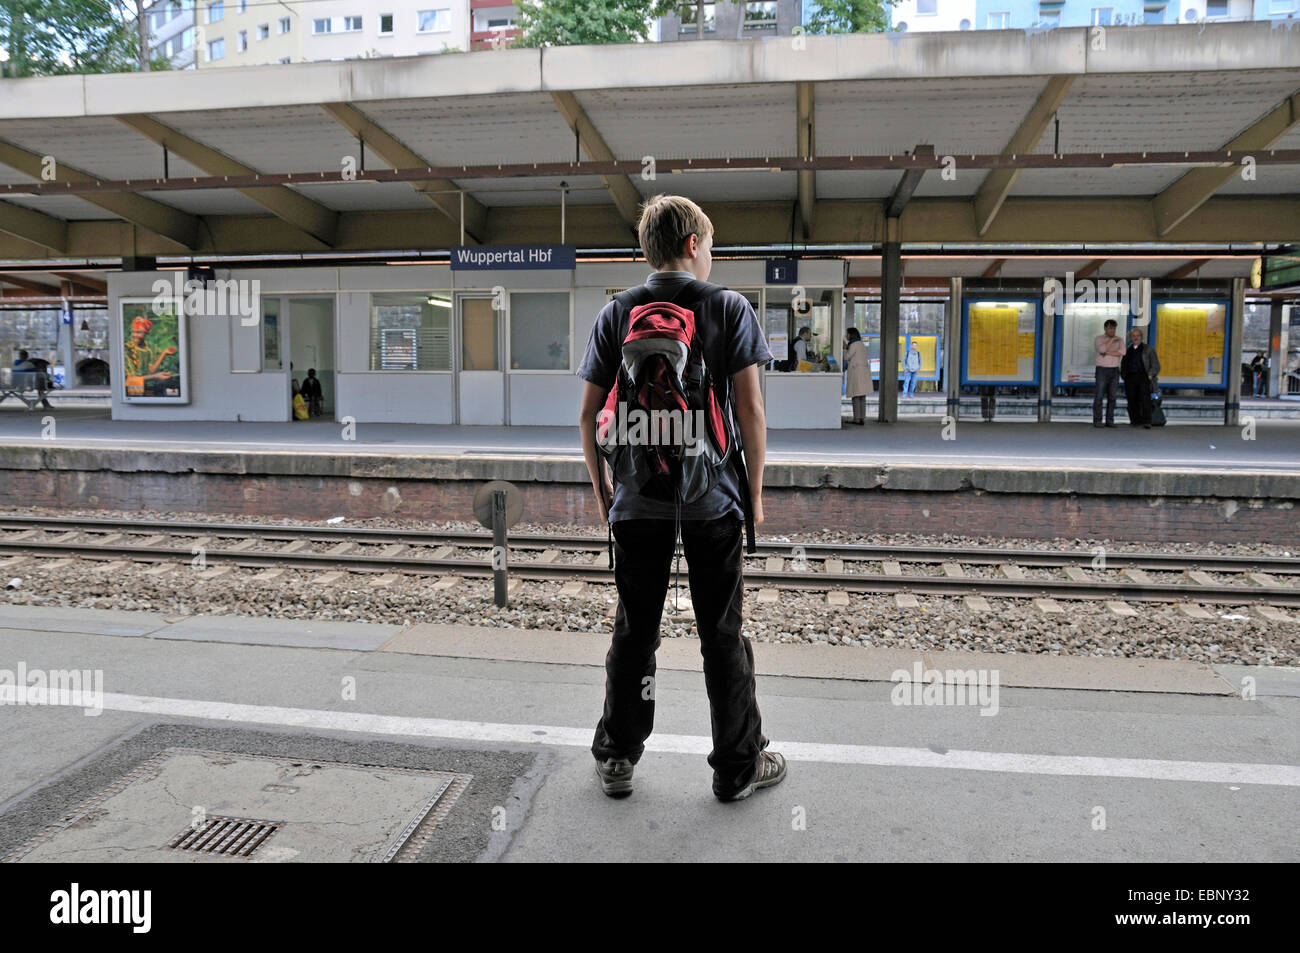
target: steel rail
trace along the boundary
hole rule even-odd
[[[467,531],[444,531],[365,527],[321,527],[294,525],[190,522],[0,515],[0,529],[39,529],[90,532],[110,532],[250,538],[266,540],[289,539],[380,544],[491,546],[491,534]],[[1036,568],[1089,567],[1099,558],[1095,550],[1034,550],[759,540],[757,546],[760,556],[795,558],[797,546],[806,559],[842,558],[846,561],[891,560],[903,563],[968,563],[974,565],[996,565],[1004,563]],[[1300,557],[1262,556],[1222,554],[1140,553],[1107,550],[1102,558],[1106,568],[1135,568],[1174,572],[1196,569],[1225,572],[1264,571],[1284,575],[1300,575]],[[531,534],[515,534],[510,537],[511,549],[563,549],[598,552],[607,550],[607,539],[598,536]]]
[[[837,589],[858,592],[911,592],[936,595],[990,594],[1005,597],[1054,597],[1066,599],[1119,599],[1135,601],[1180,601],[1236,604],[1249,603],[1300,606],[1300,589],[1283,586],[1206,585],[1100,581],[1009,579],[997,578],[839,573],[759,570],[744,573],[751,587],[765,584],[816,591]],[[204,548],[203,563],[233,564],[249,568],[297,568],[433,574],[453,573],[471,577],[488,577],[493,572],[489,560],[353,554],[256,552]],[[50,557],[92,556],[134,560],[191,562],[192,549],[166,546],[144,547],[120,543],[92,546],[76,541],[50,542],[0,540],[0,555]],[[509,573],[523,579],[575,579],[602,584],[613,584],[613,570],[590,564],[519,562],[511,564]]]

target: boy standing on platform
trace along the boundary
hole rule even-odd
[[[578,374],[585,380],[578,423],[584,455],[602,518],[611,523],[618,602],[611,645],[606,658],[606,699],[591,748],[603,791],[614,798],[631,794],[633,769],[653,728],[655,657],[679,521],[711,713],[713,792],[721,801],[741,800],[757,789],[779,783],[787,773],[784,757],[768,750],[757,703],[752,646],[742,631],[742,520],[747,511],[755,524],[763,521],[761,492],[765,452],[765,417],[760,390],[759,366],[773,360],[755,313],[743,295],[706,283],[712,264],[713,225],[700,208],[685,197],[659,195],[646,202],[637,228],[641,247],[654,273],[624,300],[607,303],[596,319]],[[623,305],[634,297],[643,302],[670,301],[694,314],[694,330],[722,413],[734,422],[744,449],[744,471],[728,467],[708,492],[692,503],[673,503],[651,498],[612,481],[597,445],[597,418],[620,374],[631,311]]]

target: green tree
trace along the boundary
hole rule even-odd
[[[677,5],[672,0],[516,0],[516,22],[523,33],[514,45],[528,47],[639,42],[648,38],[650,20],[672,13]]]
[[[889,30],[889,10],[894,0],[812,0],[812,11],[805,31],[811,34],[828,34],[882,32]]]
[[[0,0],[0,50],[7,55],[0,67],[0,76],[15,77],[77,73],[125,72],[139,68],[138,57],[139,43],[135,33],[134,5],[117,0]]]

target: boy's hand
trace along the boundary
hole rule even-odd
[[[764,523],[764,516],[761,492],[753,494],[751,505],[754,525],[758,525]]]
[[[608,521],[608,510],[612,504],[613,490],[612,483],[607,471],[602,465],[599,485],[593,483],[593,489],[597,498],[602,523]]]

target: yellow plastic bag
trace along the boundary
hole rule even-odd
[[[300,394],[294,394],[292,402],[294,418],[298,420],[307,420],[309,417],[307,405]]]
[[[812,363],[807,361],[798,361],[796,368],[796,372],[810,372],[813,367]]]

